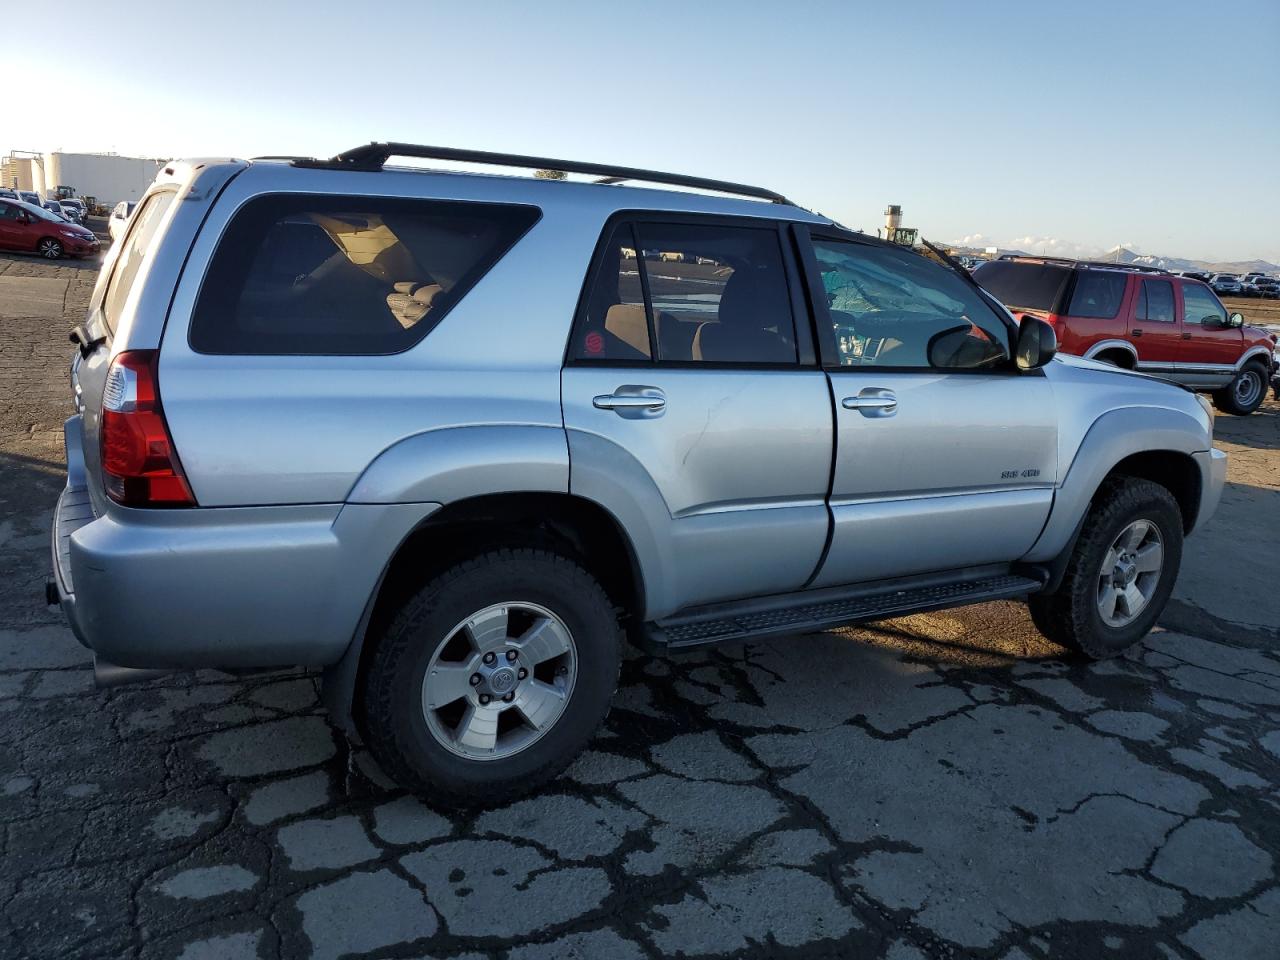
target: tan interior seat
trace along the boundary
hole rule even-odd
[[[436,296],[441,293],[442,287],[435,283],[427,284],[410,281],[394,283],[394,292],[386,296],[386,302],[396,320],[406,329],[413,327],[428,313]]]
[[[624,303],[610,306],[607,311],[604,326],[607,332],[646,357],[650,356],[649,335],[645,307],[641,304]]]

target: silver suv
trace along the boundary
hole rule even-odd
[[[1212,447],[1212,414],[1194,393],[1159,380],[1055,353],[1052,329],[1032,318],[1019,325],[958,268],[851,231],[758,188],[639,170],[396,144],[374,144],[329,159],[199,160],[170,164],[147,193],[103,267],[72,365],[75,414],[65,423],[68,481],[56,508],[50,588],[107,684],[179,669],[323,668],[325,699],[333,720],[363,737],[390,775],[442,804],[497,803],[554,777],[593,737],[616,687],[623,637],[657,652],[773,636],[1000,598],[1027,597],[1035,624],[1054,641],[1101,658],[1138,643],[1162,610],[1178,572],[1184,537],[1211,516],[1223,486],[1226,456]],[[392,155],[551,168],[602,178],[596,183],[385,168]],[[701,193],[619,186],[622,179],[704,189]]]

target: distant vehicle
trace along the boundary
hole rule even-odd
[[[20,199],[16,190],[12,188],[0,187],[0,198],[17,200]]]
[[[77,223],[83,223],[88,211],[82,201],[72,198],[59,199],[59,202],[63,208],[64,214]]]
[[[1187,278],[1207,283],[1211,281],[1213,274],[1209,272],[1201,271],[1182,271],[1180,275]]]
[[[113,208],[108,221],[108,232],[113,243],[118,241],[123,235],[128,223],[129,218],[136,207],[136,203],[131,201],[121,201]]]
[[[1252,286],[1257,296],[1265,298],[1280,298],[1280,280],[1270,277],[1265,276],[1259,277],[1252,281]]]
[[[42,207],[42,202],[37,193],[30,191],[18,190],[18,200],[38,207]]]
[[[1011,257],[990,262],[975,272],[974,279],[1010,309],[1020,321],[1028,316],[1044,320],[1054,328],[1061,351],[1176,381],[1199,392],[1210,393],[1218,410],[1238,415],[1250,414],[1263,402],[1267,382],[1274,373],[1275,335],[1245,323],[1242,314],[1229,312],[1205,284],[1155,269],[1049,258]]]
[[[1244,288],[1240,281],[1234,274],[1218,274],[1212,280],[1210,284],[1214,292],[1220,295],[1230,295],[1239,296],[1244,294]]]
[[[685,262],[685,254],[681,252],[668,251],[664,251],[659,253],[659,260],[662,262]]]
[[[60,202],[56,200],[45,200],[40,205],[46,210],[54,214],[64,221],[70,222],[71,218],[66,214]]]
[[[38,205],[0,198],[0,248],[36,253],[47,259],[59,259],[65,255],[86,256],[98,252],[100,244],[95,235],[84,227],[71,223]]]

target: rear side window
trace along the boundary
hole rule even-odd
[[[191,324],[190,343],[195,351],[212,354],[303,355],[369,355],[401,352],[422,339],[536,221],[540,212],[533,207],[459,202],[282,194],[256,198],[239,210],[223,235],[201,288]]]
[[[1056,313],[1060,296],[1071,274],[1071,269],[1059,265],[1009,261],[991,261],[979,266],[973,273],[974,279],[999,301],[1011,309],[1030,309]]]
[[[747,225],[642,223],[617,227],[603,248],[595,281],[586,301],[575,338],[574,359],[679,363],[714,363],[740,365],[797,363],[795,327],[782,252],[776,228]]]
[[[1122,303],[1127,282],[1127,275],[1118,272],[1081,270],[1077,272],[1076,284],[1066,313],[1073,317],[1110,319],[1116,316]]]
[[[1143,280],[1136,317],[1143,320],[1171,323],[1175,321],[1175,309],[1172,282],[1163,280]]]
[[[147,197],[123,240],[123,246],[117,258],[101,304],[102,315],[110,330],[115,333],[118,317],[143,261],[153,246],[159,227],[176,196],[174,190],[155,193]]]

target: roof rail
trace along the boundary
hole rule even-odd
[[[1007,261],[1032,260],[1048,263],[1082,267],[1121,270],[1165,275],[1170,274],[1169,269],[1140,264],[1110,261],[1083,260],[1045,255],[1025,254],[1003,254],[998,259]]]
[[[610,165],[533,156],[391,142],[374,142],[342,152],[329,160],[293,159],[293,166],[366,171],[381,171],[391,157],[421,158],[534,169],[547,169],[598,176],[602,182],[614,183],[629,180],[688,187],[757,198],[780,204],[794,205],[784,195],[759,187],[686,175]]]
[[[1092,267],[1129,270],[1146,273],[1163,274],[1171,273],[1167,269],[1146,265],[1131,263],[1123,263],[1108,261],[1081,261],[1083,265]]]

